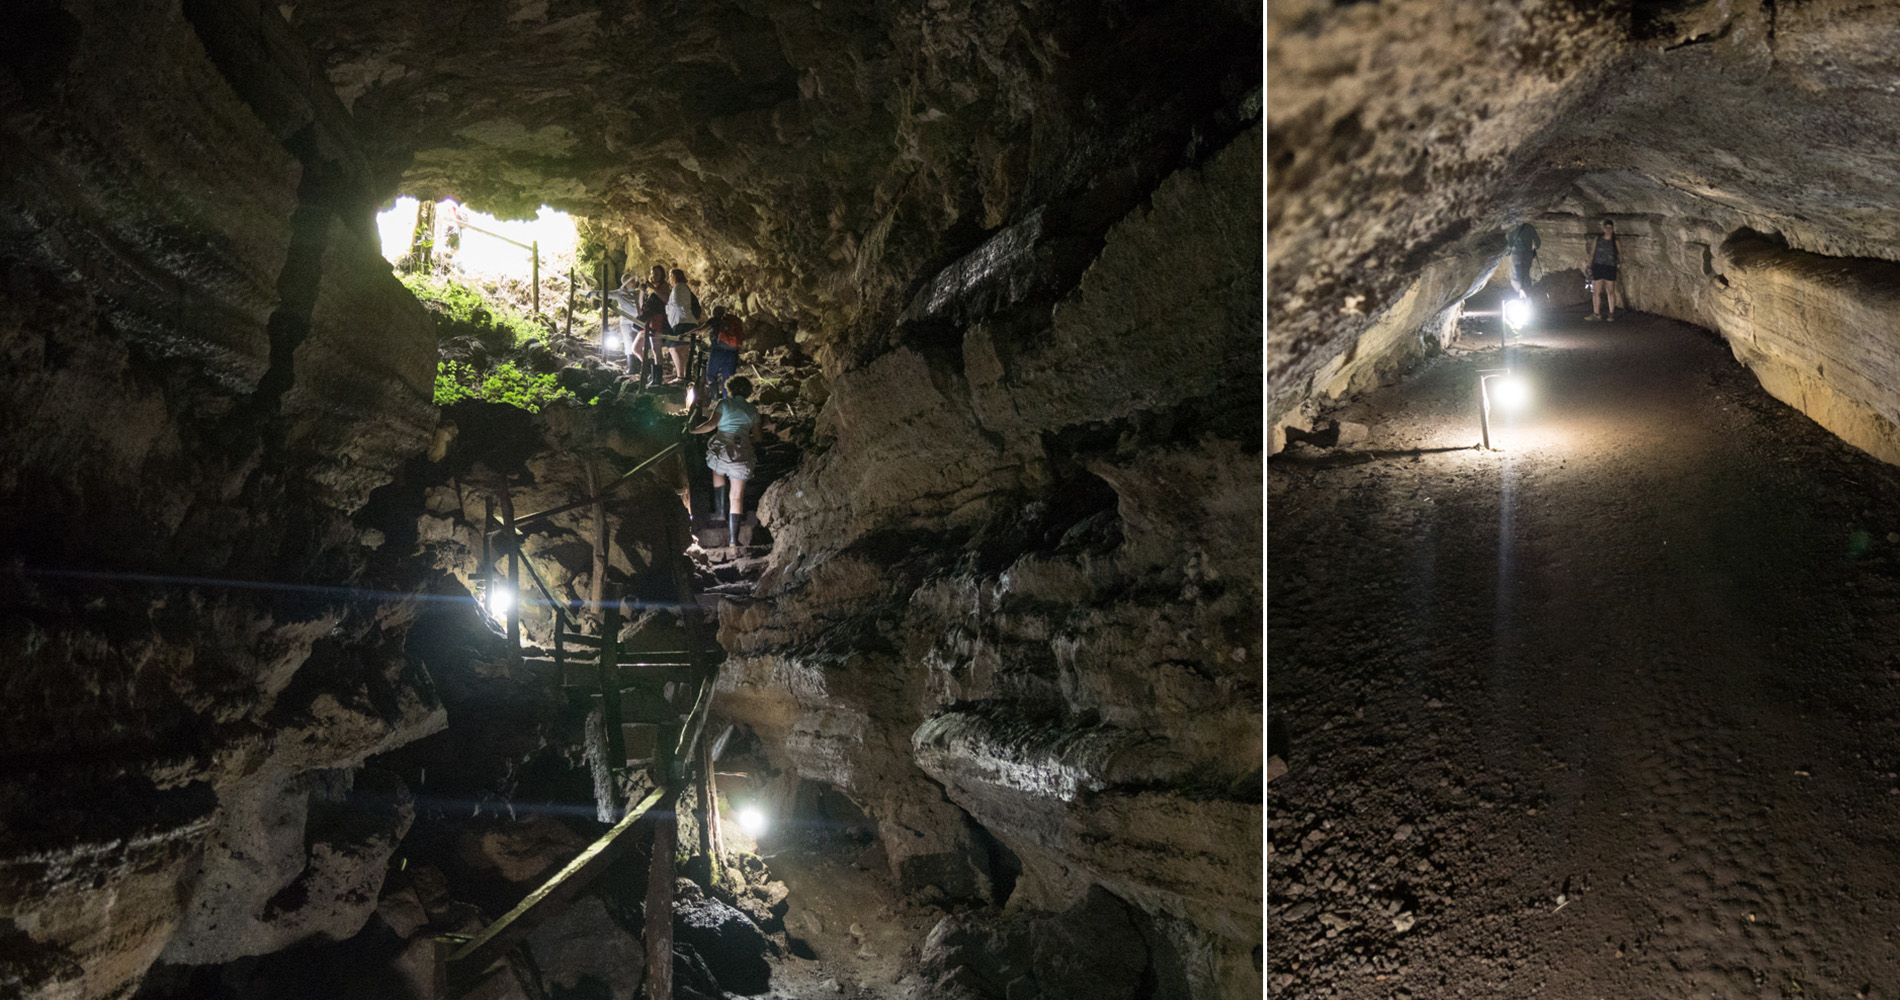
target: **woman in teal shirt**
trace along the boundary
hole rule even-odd
[[[729,545],[739,545],[739,526],[742,519],[745,483],[755,474],[757,462],[754,444],[761,432],[761,418],[755,406],[749,402],[751,382],[743,376],[735,376],[726,382],[729,396],[720,400],[707,421],[691,429],[691,433],[712,433],[706,452],[707,467],[713,473],[715,516],[724,511],[729,527]],[[728,508],[726,492],[730,480],[730,503]]]

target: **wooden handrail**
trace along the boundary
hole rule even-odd
[[[627,480],[662,458],[680,449],[684,443],[677,441],[668,445],[607,484],[601,490],[602,494]],[[589,498],[519,517],[514,521],[518,529],[525,525],[559,514],[571,511],[594,502],[594,497]]]
[[[663,802],[670,802],[676,791],[670,787],[661,787],[654,790],[612,828],[508,913],[461,946],[446,959],[451,988],[465,984],[503,956],[557,908],[571,900],[625,851],[624,835]]]

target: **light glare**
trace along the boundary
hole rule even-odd
[[[1526,379],[1515,377],[1508,377],[1497,381],[1492,390],[1498,405],[1507,410],[1521,409],[1530,399],[1530,387]]]
[[[513,607],[515,602],[515,596],[512,590],[506,586],[498,585],[487,594],[486,605],[492,617],[498,620],[503,619]]]
[[[756,839],[765,833],[769,825],[767,818],[763,811],[755,807],[748,806],[740,809],[737,815],[737,820],[743,832],[749,837]]]
[[[1531,320],[1533,311],[1529,302],[1521,298],[1507,300],[1503,305],[1503,315],[1505,322],[1514,329],[1520,329],[1528,324]]]

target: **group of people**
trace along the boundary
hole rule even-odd
[[[726,381],[736,373],[739,347],[743,344],[744,326],[742,319],[722,306],[715,306],[709,320],[683,269],[675,268],[669,272],[663,265],[655,264],[644,281],[631,270],[611,297],[618,303],[623,327],[631,328],[625,342],[629,358],[640,358],[639,380],[649,386],[661,384],[660,350],[663,346],[673,366],[673,384],[689,380],[689,347],[703,323],[708,329],[710,343],[706,373],[709,387],[715,397],[722,395]]]
[[[645,281],[631,271],[612,296],[619,305],[623,327],[632,327],[626,342],[629,357],[641,358],[640,381],[649,387],[661,384],[660,350],[663,346],[671,360],[676,384],[690,380],[689,347],[703,323],[709,336],[706,377],[709,398],[716,400],[706,420],[688,429],[690,433],[711,435],[706,448],[706,463],[714,481],[713,517],[727,522],[729,544],[738,545],[747,482],[755,477],[762,422],[758,409],[748,400],[752,390],[750,380],[737,374],[739,352],[744,340],[744,321],[722,305],[714,307],[708,318],[683,269],[654,265]]]
[[[1587,320],[1615,321],[1616,312],[1616,286],[1620,264],[1620,249],[1613,220],[1602,219],[1600,235],[1592,237],[1587,248],[1587,263],[1582,270],[1592,299],[1592,311]],[[1541,244],[1537,230],[1526,221],[1507,233],[1507,253],[1511,260],[1511,283],[1519,298],[1526,298],[1528,286],[1532,283],[1532,267]]]

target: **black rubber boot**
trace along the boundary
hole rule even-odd
[[[713,515],[715,519],[723,519],[727,513],[727,508],[729,487],[725,486],[714,487],[713,494]]]
[[[740,544],[739,537],[740,526],[743,515],[736,513],[728,513],[727,518],[729,529],[729,545],[736,547]]]

